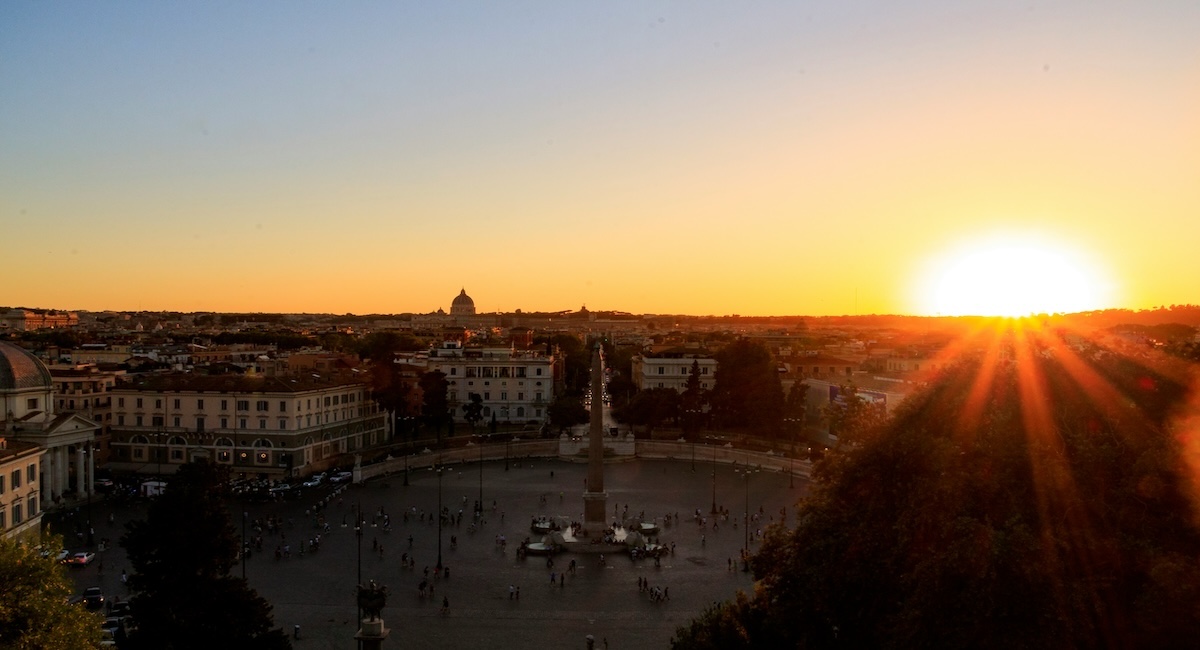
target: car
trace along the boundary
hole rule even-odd
[[[125,600],[119,600],[112,603],[109,609],[109,615],[113,617],[128,617],[132,615],[132,609],[129,601]]]
[[[85,566],[91,563],[95,558],[95,553],[86,551],[81,551],[73,554],[67,561],[70,564],[74,566]]]
[[[55,560],[60,563],[66,563],[71,556],[71,552],[66,549],[61,549],[55,556]]]
[[[321,485],[323,479],[320,475],[316,475],[303,482],[303,487],[317,487]]]
[[[93,611],[97,611],[103,608],[105,600],[101,587],[97,586],[92,586],[85,589],[82,596],[82,601],[86,609]]]
[[[352,472],[347,471],[343,471],[334,474],[329,480],[333,483],[344,483],[348,482],[352,480],[353,476]]]

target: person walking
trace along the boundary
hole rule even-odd
[[[448,597],[444,596],[443,598],[441,612],[442,615],[448,614],[450,605],[449,604]]]

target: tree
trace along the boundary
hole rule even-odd
[[[435,370],[421,374],[419,383],[423,396],[423,401],[421,414],[426,424],[434,427],[439,445],[441,441],[442,427],[449,420],[451,427],[453,421],[450,416],[447,393],[449,385],[445,373]]]
[[[482,396],[473,392],[469,394],[469,402],[464,407],[464,417],[471,426],[472,433],[474,433],[476,425],[483,419],[483,407]]]
[[[271,606],[241,579],[230,575],[239,544],[224,501],[228,490],[228,471],[223,467],[203,461],[184,464],[172,478],[166,491],[149,505],[145,520],[130,522],[121,540],[133,568],[128,585],[136,593],[131,603],[138,616],[138,626],[129,638],[127,648],[175,650],[223,647],[274,650],[292,647],[285,634],[272,623]]]
[[[679,406],[685,435],[690,435],[699,430],[706,399],[706,395],[701,383],[701,370],[698,360],[694,360],[683,392],[680,396],[680,402]]]
[[[782,420],[784,398],[777,365],[766,347],[760,343],[741,338],[715,354],[718,364],[710,399],[713,416],[718,426],[750,430],[766,435],[772,435],[779,431]]]
[[[649,435],[656,428],[669,421],[678,420],[680,413],[680,394],[673,389],[663,387],[639,391],[625,408],[619,412],[621,421],[634,425],[645,426]]]
[[[1195,434],[1173,429],[1172,417],[1190,401],[1184,383],[1169,368],[1112,354],[1077,357],[1062,347],[1047,355],[1017,351],[1016,362],[996,363],[966,357],[899,405],[890,421],[858,431],[857,443],[831,452],[819,466],[809,497],[801,505],[795,529],[773,526],[752,564],[756,580],[755,594],[708,611],[676,633],[674,648],[777,647],[810,648],[1028,648],[1069,647],[1190,648],[1200,635],[1200,529],[1184,442]]]
[[[565,431],[571,427],[580,424],[587,423],[591,415],[578,396],[560,395],[548,406],[547,413],[551,425],[558,428],[560,432]]]
[[[43,648],[96,648],[100,641],[100,632],[96,615],[81,606],[69,603],[73,587],[62,566],[52,557],[42,557],[37,549],[21,544],[9,538],[0,538],[0,647],[16,650],[39,650]],[[43,535],[43,548],[57,549],[63,548],[60,536]]]
[[[830,434],[837,436],[839,445],[854,444],[884,423],[887,417],[886,410],[882,404],[869,401],[858,394],[857,388],[852,384],[838,386],[838,399],[825,407],[825,416],[829,423]]]

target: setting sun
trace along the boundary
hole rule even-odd
[[[943,315],[1018,316],[1040,313],[1076,312],[1106,307],[1105,282],[1100,273],[1093,269],[1078,255],[1062,247],[1051,246],[1038,242],[1003,241],[993,240],[966,246],[948,255],[930,271],[928,280],[923,283],[922,298],[927,313]]]

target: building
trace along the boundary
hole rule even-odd
[[[474,302],[465,292],[465,288],[463,288],[458,296],[453,299],[450,312],[451,316],[472,316],[476,315],[476,310]]]
[[[700,370],[701,390],[711,390],[714,385],[715,375],[718,364],[714,358],[699,349],[683,348],[673,348],[650,355],[638,355],[632,358],[632,379],[640,390],[655,388],[670,388],[680,393],[684,392],[694,364],[698,364]]]
[[[118,383],[111,391],[114,420],[112,424],[110,467],[114,470],[156,475],[173,473],[180,464],[204,458],[228,466],[235,472],[268,476],[296,476],[352,463],[356,454],[386,442],[385,417],[371,398],[366,381],[313,373],[290,376],[238,375],[202,375],[174,373],[139,377]]]
[[[90,497],[94,480],[96,432],[101,425],[77,413],[70,412],[59,414],[55,413],[53,377],[47,367],[32,353],[12,343],[0,341],[0,433],[11,446],[15,440],[31,444],[40,449],[39,467],[33,499],[40,502],[40,511],[60,502],[64,495],[72,492],[77,498]]]
[[[77,313],[52,310],[35,310],[18,308],[9,310],[0,315],[0,329],[7,329],[24,331],[42,329],[51,329],[76,326],[80,323]]]
[[[108,461],[108,430],[112,423],[111,398],[109,391],[116,385],[118,378],[125,375],[125,370],[102,370],[94,365],[77,365],[73,366],[49,366],[54,386],[53,401],[56,414],[76,413],[99,425],[95,440],[96,465],[102,465]]]
[[[17,440],[10,440],[0,432],[0,538],[14,538],[22,540],[36,540],[40,538],[42,510],[39,502],[40,468],[45,451],[36,444]]]
[[[480,394],[483,402],[483,417],[488,421],[494,416],[499,422],[544,423],[548,418],[548,407],[555,397],[556,356],[534,350],[518,350],[511,347],[477,348],[466,348],[457,342],[446,342],[439,348],[430,350],[427,361],[428,371],[442,371],[448,383],[448,399],[452,408],[452,415],[458,421],[465,421],[465,406],[470,403],[470,393]]]

